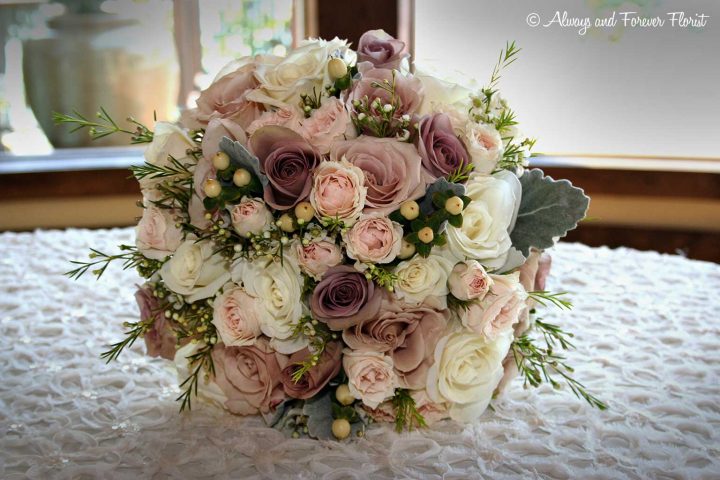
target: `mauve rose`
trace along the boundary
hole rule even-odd
[[[489,290],[492,284],[492,280],[480,263],[475,260],[469,260],[455,265],[448,280],[448,284],[450,291],[454,297],[464,301],[478,299],[482,300]]]
[[[402,226],[386,217],[376,214],[361,216],[351,229],[342,233],[342,237],[346,244],[348,256],[360,262],[375,263],[388,263],[394,260],[400,251],[403,234]]]
[[[215,326],[222,342],[227,346],[244,346],[254,344],[257,337],[261,335],[259,306],[256,298],[247,294],[243,288],[228,283],[229,287],[221,294],[215,297],[213,304],[213,313],[212,322]]]
[[[237,69],[215,80],[207,89],[202,92],[197,100],[197,109],[193,113],[196,120],[203,125],[207,125],[212,118],[230,119],[245,129],[256,119],[260,116],[264,108],[261,104],[248,100],[247,95],[260,85],[255,77],[255,71],[256,65],[254,59],[243,60],[250,63],[240,63]]]
[[[342,346],[341,342],[329,342],[321,355],[317,365],[311,368],[297,383],[293,381],[292,376],[300,363],[306,360],[310,357],[310,351],[306,348],[293,354],[290,358],[287,366],[282,371],[280,379],[283,385],[285,393],[291,398],[304,399],[310,398],[317,394],[327,383],[339,373],[342,363]]]
[[[470,163],[469,155],[464,145],[454,132],[450,118],[443,112],[423,117],[419,122],[417,144],[418,151],[422,159],[424,169],[435,178],[444,177],[453,172],[464,167]]]
[[[302,271],[316,280],[321,280],[327,270],[342,263],[343,257],[341,248],[333,242],[322,240],[303,245],[301,242],[296,242],[293,247],[297,262]]]
[[[287,105],[272,111],[266,111],[247,128],[247,134],[251,135],[264,126],[274,125],[281,126],[297,131],[301,130],[301,123],[304,119],[304,116],[297,106]]]
[[[379,316],[361,322],[343,331],[343,339],[348,346],[354,350],[386,353],[392,358],[400,387],[415,389],[421,388],[425,385],[428,369],[432,364],[435,345],[445,329],[451,313],[446,309],[440,309],[440,304],[434,297],[430,297],[426,303],[416,306],[405,304],[392,295],[383,302]]]
[[[360,38],[357,50],[358,62],[371,62],[376,68],[395,69],[400,69],[401,62],[410,55],[404,52],[405,44],[403,41],[396,39],[381,29],[366,31]]]
[[[493,283],[489,292],[481,302],[472,304],[462,312],[461,317],[462,324],[470,330],[478,334],[484,335],[488,340],[494,340],[508,331],[512,330],[512,326],[520,321],[520,317],[526,307],[527,294],[519,281],[519,272],[506,275],[490,275]]]
[[[310,303],[311,310],[316,319],[327,324],[330,329],[337,331],[345,329],[376,316],[380,309],[384,294],[384,289],[376,288],[375,284],[351,266],[341,265],[332,268],[326,272],[323,278],[314,289]]]
[[[282,402],[285,397],[280,379],[282,369],[286,367],[288,362],[288,357],[274,351],[266,338],[260,337],[253,346],[229,347],[221,343],[216,344],[212,352],[212,357],[215,368],[215,376],[214,381],[226,396],[225,407],[232,413],[243,415],[272,412],[278,404]]]
[[[240,203],[232,206],[227,206],[230,213],[232,226],[237,233],[242,236],[246,236],[251,233],[257,235],[263,232],[264,227],[273,222],[273,218],[272,214],[261,199],[257,198],[253,198],[243,197]]]
[[[332,145],[330,156],[331,160],[338,161],[344,159],[362,170],[364,173],[367,190],[364,213],[378,212],[386,215],[397,209],[403,201],[416,199],[424,195],[426,183],[433,181],[428,174],[423,172],[421,159],[414,145],[392,139],[362,136],[352,141],[339,141]]]
[[[278,210],[287,210],[308,197],[311,189],[313,171],[321,159],[320,155],[311,147],[303,137],[288,128],[276,126],[267,126],[259,129],[250,137],[249,144],[250,149],[259,159],[261,172],[268,177],[269,182],[264,191],[264,199],[269,205]]]
[[[412,116],[419,108],[423,100],[423,85],[419,80],[411,75],[404,76],[390,69],[380,68],[363,68],[366,64],[360,64],[359,68],[360,72],[360,80],[356,81],[348,95],[346,101],[349,111],[356,111],[352,103],[356,100],[373,102],[377,97],[382,105],[394,103],[397,107],[393,112],[393,117],[398,118],[406,114]],[[386,83],[395,85],[394,96],[386,89],[376,85]]]
[[[141,321],[153,320],[152,327],[145,333],[144,338],[148,355],[152,357],[159,357],[170,360],[174,359],[177,342],[177,338],[172,328],[171,321],[165,317],[164,313],[157,298],[153,295],[150,287],[146,285],[137,290],[135,294],[136,301],[140,310],[140,317]]]
[[[317,218],[329,217],[342,220],[346,226],[351,226],[357,219],[364,208],[367,189],[364,184],[364,175],[361,169],[347,162],[326,161],[319,164],[314,173],[313,186],[309,200],[315,209]]]
[[[303,120],[300,132],[308,141],[315,148],[322,154],[327,154],[330,150],[330,146],[335,140],[355,138],[357,133],[344,103],[336,98],[332,97],[324,102],[320,108],[314,111],[310,118]]]

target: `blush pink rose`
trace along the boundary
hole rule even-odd
[[[490,291],[481,302],[471,304],[461,315],[462,324],[469,329],[491,340],[512,329],[512,326],[520,321],[520,317],[526,308],[527,294],[519,281],[519,272],[507,275],[491,275],[493,282]]]
[[[264,109],[263,105],[249,100],[247,95],[260,85],[255,77],[256,63],[251,59],[245,63],[240,63],[237,69],[215,80],[207,89],[202,92],[197,100],[197,109],[191,113],[200,125],[208,125],[211,119],[216,118],[231,120],[245,129],[256,119],[261,115]]]
[[[144,338],[148,355],[152,357],[159,357],[170,360],[174,359],[177,346],[177,338],[172,327],[172,321],[165,317],[163,309],[158,300],[152,293],[150,285],[145,285],[136,291],[135,296],[136,301],[140,310],[140,317],[141,321],[153,321],[151,328],[145,333]]]
[[[529,256],[523,265],[519,268],[520,282],[524,289],[528,292],[545,290],[546,280],[550,270],[552,260],[549,254],[536,250],[532,250]],[[529,311],[536,306],[536,301],[529,297],[526,301],[527,307],[521,316],[519,321],[515,328],[515,336],[519,337],[533,325],[533,320],[530,315]]]
[[[323,241],[312,242],[305,246],[298,242],[294,243],[294,249],[298,264],[304,273],[319,281],[329,269],[342,263],[343,255],[339,246],[330,241],[322,240]]]
[[[223,137],[227,137],[232,140],[237,141],[246,146],[248,135],[242,127],[230,120],[222,118],[212,118],[205,129],[205,131],[202,142],[202,150],[204,158],[211,162],[214,155],[220,151],[219,144]]]
[[[355,140],[335,142],[331,148],[330,159],[335,161],[346,160],[363,171],[367,190],[364,213],[378,212],[387,215],[399,208],[400,204],[407,200],[416,200],[425,194],[425,184],[431,182],[432,178],[422,169],[422,161],[414,145],[388,138],[378,138],[362,136]]]
[[[313,179],[313,188],[309,199],[319,218],[328,217],[343,220],[346,226],[353,225],[364,209],[367,189],[364,184],[365,180],[362,170],[347,162],[326,161],[321,163],[315,171]]]
[[[215,376],[214,381],[226,397],[225,406],[232,413],[242,415],[249,415],[272,412],[283,401],[285,397],[280,379],[282,369],[286,367],[288,362],[288,357],[274,351],[265,337],[259,337],[253,346],[229,347],[221,343],[216,344],[212,352],[212,357],[215,368]]]
[[[392,358],[399,387],[414,389],[422,388],[426,382],[428,369],[433,364],[435,347],[450,318],[448,309],[441,309],[438,301],[433,297],[429,297],[428,302],[420,305],[407,305],[393,296],[389,296],[383,302],[378,316],[359,323],[343,331],[343,340],[352,350],[386,353]]]
[[[378,352],[358,352],[346,348],[343,352],[343,367],[348,379],[348,384],[350,392],[355,398],[359,399],[370,408],[375,408],[383,402],[393,396],[397,383],[397,379],[393,367],[392,359],[388,356]]]
[[[490,289],[492,281],[482,265],[475,260],[470,260],[456,264],[451,273],[448,280],[448,286],[453,296],[463,301],[479,299],[482,300]]]
[[[326,155],[330,150],[330,146],[334,141],[355,138],[357,133],[343,102],[333,96],[322,104],[320,108],[314,111],[311,116],[302,122],[301,134],[307,139],[309,143],[321,153]]]
[[[272,125],[285,127],[297,131],[301,131],[301,124],[304,120],[304,116],[298,107],[287,105],[272,111],[266,111],[247,128],[247,134],[251,135],[259,129],[263,127]]]
[[[261,199],[244,197],[240,203],[236,205],[227,207],[230,213],[232,226],[237,233],[242,236],[246,236],[249,234],[259,235],[264,230],[265,226],[273,222],[273,218],[272,214]]]
[[[394,260],[400,251],[403,234],[402,226],[386,217],[376,214],[361,216],[351,229],[343,233],[342,237],[347,246],[347,253],[350,258],[363,262],[372,263],[388,263]]]
[[[228,347],[235,346],[240,347],[254,344],[257,338],[261,333],[258,300],[248,294],[240,286],[234,286],[226,290],[215,298],[212,322],[215,326],[222,342]]]
[[[411,391],[411,397],[415,400],[415,404],[418,411],[423,417],[428,426],[432,425],[444,419],[449,418],[449,413],[446,404],[433,402],[428,395],[425,389]]]
[[[512,347],[502,363],[503,371],[503,375],[493,395],[501,395],[518,375],[519,371]]]
[[[317,365],[313,367],[296,383],[291,377],[298,367],[298,364],[306,360],[310,357],[310,351],[306,348],[295,353],[290,357],[288,365],[282,370],[281,380],[286,394],[291,398],[306,399],[313,397],[332,379],[339,374],[342,364],[342,346],[341,342],[329,342],[326,346],[321,355]]]
[[[177,222],[175,218],[178,212],[168,209],[159,207],[152,203],[151,199],[146,197],[144,203],[143,214],[136,228],[136,244],[138,251],[148,258],[157,260],[161,260],[172,254],[179,246],[182,243],[183,235],[182,229],[176,226]]]

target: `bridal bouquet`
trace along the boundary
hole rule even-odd
[[[580,189],[527,168],[533,140],[520,134],[514,113],[496,89],[502,69],[514,61],[519,50],[511,43],[503,49],[486,87],[474,91],[416,70],[411,73],[404,43],[379,30],[364,33],[355,52],[342,40],[307,40],[285,57],[262,55],[240,59],[226,66],[197,100],[197,108],[184,112],[181,124],[158,121],[153,130],[128,118],[132,128],[121,128],[104,109],[92,121],[80,115],[56,114],[56,122],[89,128],[94,138],[124,131],[136,143],[147,143],[144,164],[131,168],[144,194],[135,245],[121,245],[118,255],[95,250],[68,275],[78,277],[89,270],[99,277],[114,259],[136,269],[146,282],[135,293],[141,319],[125,325],[127,336],[102,355],[109,361],[143,337],[149,354],[174,361],[180,374],[181,409],[189,409],[196,397],[240,415],[262,414],[268,424],[293,434],[317,438],[361,436],[370,421],[393,421],[399,431],[448,418],[465,423],[475,420],[518,372],[529,386],[566,383],[573,392],[599,408],[606,407],[573,379],[561,351],[572,346],[569,333],[531,316],[536,303],[570,307],[562,294],[543,290],[551,260],[544,252],[585,216],[589,200]]]

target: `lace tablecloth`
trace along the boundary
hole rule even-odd
[[[524,390],[519,380],[477,423],[463,427],[446,421],[432,430],[398,435],[387,426],[370,428],[365,439],[343,443],[288,439],[254,419],[239,418],[207,406],[179,416],[175,373],[165,362],[143,356],[144,345],[137,344],[118,361],[107,366],[97,357],[105,345],[121,338],[121,322],[134,320],[137,310],[132,296],[137,278],[133,272],[110,268],[100,283],[89,277],[75,283],[60,276],[68,267],[67,259],[83,257],[90,245],[112,252],[117,243],[132,241],[131,229],[104,231],[73,230],[0,234],[0,478],[322,478],[326,479],[383,478],[465,479],[470,478],[720,478],[720,266],[679,257],[624,249],[589,248],[578,244],[560,244],[555,250],[550,289],[572,292],[574,312],[544,311],[543,318],[575,330],[577,350],[569,356],[579,378],[611,407],[606,413],[594,410],[567,391]]]

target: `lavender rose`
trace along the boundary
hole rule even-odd
[[[363,171],[367,190],[365,200],[365,213],[377,212],[386,215],[397,209],[403,201],[416,199],[425,194],[425,184],[433,180],[422,171],[422,161],[414,145],[392,139],[362,136],[355,140],[336,142],[331,149],[330,160],[341,161],[343,158]]]
[[[152,357],[159,357],[170,360],[174,359],[176,350],[177,338],[172,328],[171,321],[165,317],[157,298],[153,295],[149,286],[145,285],[137,290],[135,294],[135,298],[139,308],[141,321],[153,321],[152,327],[145,333],[144,338],[148,355]]]
[[[306,348],[295,353],[290,357],[288,365],[282,370],[280,379],[283,385],[285,393],[291,398],[306,399],[313,397],[333,378],[339,373],[342,363],[342,346],[341,342],[330,342],[326,346],[319,360],[317,365],[313,367],[297,382],[292,379],[292,375],[298,367],[298,363],[302,362],[310,357],[310,351]]]
[[[261,171],[268,177],[269,183],[265,188],[264,199],[272,207],[279,210],[287,210],[308,197],[312,184],[312,172],[321,160],[320,156],[308,143],[304,138],[297,133],[287,128],[278,126],[267,126],[259,129],[250,137],[249,144],[250,150],[259,158]]]
[[[409,305],[391,296],[383,302],[379,316],[359,323],[343,332],[343,339],[350,348],[357,351],[369,351],[386,353],[392,358],[399,385],[403,388],[420,389],[425,385],[428,370],[432,363],[434,351],[437,341],[446,328],[450,315],[449,310],[439,308],[440,304],[431,297],[423,304],[416,306]]]
[[[443,113],[425,116],[420,120],[418,129],[419,133],[416,144],[425,170],[435,178],[443,177],[471,163],[469,155],[464,145],[454,133],[453,127],[449,116]]]
[[[280,380],[281,371],[288,364],[288,356],[277,353],[271,348],[267,339],[261,336],[253,346],[229,347],[221,343],[216,344],[212,352],[212,357],[215,367],[215,376],[214,381],[227,398],[224,406],[232,413],[243,415],[256,414],[260,412],[265,413],[272,411],[285,397]]]
[[[400,69],[401,62],[410,55],[404,51],[405,47],[404,42],[395,38],[388,34],[383,29],[366,31],[360,38],[358,45],[357,53],[359,62],[371,62],[376,68],[395,69]]]
[[[352,267],[348,266],[336,266],[326,272],[323,278],[314,289],[310,302],[310,306],[315,318],[327,324],[329,328],[336,331],[346,329],[376,316],[379,312],[383,297],[384,290],[375,287],[374,283]]]

